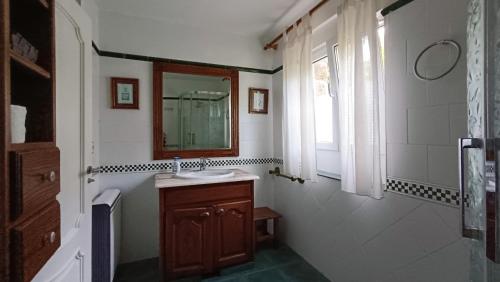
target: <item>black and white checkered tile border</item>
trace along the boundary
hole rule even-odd
[[[455,206],[460,206],[460,198],[459,191],[442,187],[438,187],[434,185],[428,184],[418,183],[407,180],[388,178],[387,183],[386,190],[389,191],[418,198],[421,198],[435,202]],[[468,207],[467,201],[468,197],[466,195],[466,204]]]
[[[100,167],[100,173],[106,174],[121,173],[150,172],[170,170],[172,168],[172,164],[171,160],[166,162],[155,162],[140,164],[132,164],[110,165],[104,165]],[[282,164],[282,160],[274,158],[237,158],[235,159],[214,159],[209,161],[208,166],[214,167],[233,166],[254,165],[277,164]],[[186,161],[181,161],[181,167],[186,169],[199,167],[199,160],[188,160]]]
[[[423,199],[443,204],[454,206],[459,206],[460,202],[458,190],[440,187],[430,184],[426,184],[414,182],[407,180],[392,178],[387,178],[386,191],[393,192],[409,196]],[[104,165],[100,167],[100,173],[104,174],[127,173],[154,172],[171,170],[172,166],[171,161],[165,162],[155,162],[139,164]],[[232,159],[214,159],[209,162],[208,166],[215,167],[252,165],[269,165],[267,164],[279,165],[283,165],[283,160],[278,158],[236,158]],[[199,168],[199,160],[186,160],[181,163],[181,168]],[[466,207],[468,204],[468,196],[466,196]]]

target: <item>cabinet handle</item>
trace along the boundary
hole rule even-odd
[[[209,217],[210,216],[210,212],[204,212],[200,214],[200,217]]]
[[[218,209],[216,213],[217,215],[221,215],[225,213],[225,209],[223,208],[219,208],[221,209]]]
[[[56,239],[56,234],[54,231],[50,233],[49,237],[49,241],[52,245],[55,241]]]
[[[44,235],[43,238],[43,245],[51,244],[55,243],[56,239],[56,232],[53,231],[49,233]]]
[[[56,180],[56,172],[54,171],[50,171],[49,173],[45,175],[44,173],[42,176],[43,180],[47,180],[51,182],[55,182]]]
[[[56,174],[55,171],[51,171],[49,174],[49,181],[51,182],[55,182],[56,178]]]

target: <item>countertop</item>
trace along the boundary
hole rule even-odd
[[[225,178],[205,179],[187,179],[175,178],[172,173],[160,173],[155,176],[155,188],[166,188],[186,186],[198,185],[218,183],[222,183],[243,181],[258,180],[259,176],[249,173],[240,169],[229,169],[234,172],[234,176]]]

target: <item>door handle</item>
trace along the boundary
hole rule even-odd
[[[95,167],[89,166],[88,165],[86,172],[89,175],[95,175],[101,172],[101,168],[99,167],[93,168]]]
[[[477,239],[481,239],[481,231],[477,229],[471,228],[466,228],[465,217],[465,193],[464,160],[464,151],[467,149],[477,149],[482,148],[482,139],[476,138],[458,138],[458,147],[459,169],[459,181],[460,203],[460,231],[463,237],[468,238]]]

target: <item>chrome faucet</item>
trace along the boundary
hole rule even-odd
[[[200,158],[199,167],[200,171],[202,171],[206,169],[207,165],[207,163],[211,160],[204,157],[202,157]]]

